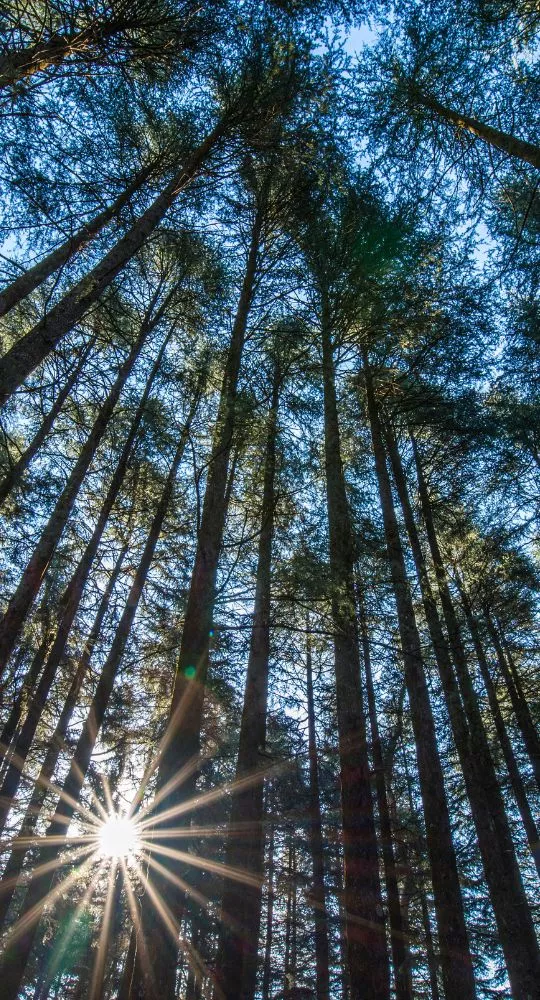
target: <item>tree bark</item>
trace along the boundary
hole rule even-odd
[[[474,135],[488,145],[504,152],[510,156],[531,164],[540,170],[540,147],[534,144],[516,137],[486,124],[473,117],[463,114],[445,106],[431,96],[415,89],[412,96],[413,102],[432,112],[445,122]]]
[[[511,702],[531,765],[537,786],[540,792],[540,739],[530,712],[529,707],[516,674],[509,659],[509,653],[504,651],[499,634],[488,611],[485,611],[485,619],[487,628],[495,650],[499,667],[506,685]]]
[[[93,337],[84,349],[78,362],[73,368],[47,415],[27,448],[13,464],[0,483],[0,506],[4,502],[14,488],[20,485],[24,474],[30,463],[48,436],[57,417],[75,385],[95,342]]]
[[[329,967],[330,966],[328,916],[325,883],[324,842],[323,838],[318,759],[318,750],[317,746],[311,645],[308,620],[307,627],[306,660],[306,694],[308,718],[308,737],[310,818],[309,831],[313,878],[312,894],[314,910],[314,922],[316,981],[316,990],[317,1000],[329,1000],[330,994]]]
[[[0,834],[3,830],[7,816],[17,793],[27,756],[30,749],[45,706],[63,658],[71,628],[79,608],[81,598],[108,519],[125,477],[134,444],[144,413],[153,382],[159,370],[165,349],[172,332],[171,328],[164,341],[149,376],[101,509],[92,535],[64,593],[60,603],[62,611],[55,637],[47,658],[42,676],[29,707],[26,719],[14,749],[14,759],[7,772],[0,790]]]
[[[260,885],[243,884],[235,880],[225,881],[222,903],[222,920],[217,962],[220,985],[227,1000],[253,1000],[256,988],[264,858],[263,816],[264,764],[260,756],[266,741],[266,727],[270,646],[271,572],[274,527],[277,417],[280,382],[279,365],[276,360],[268,419],[255,597],[250,646],[240,730],[236,775],[238,781],[259,771],[261,778],[249,786],[233,793],[225,860],[226,864],[234,868],[241,868],[260,878]]]
[[[479,843],[494,910],[498,931],[513,992],[519,997],[533,996],[540,976],[540,951],[530,910],[523,886],[503,800],[488,743],[478,702],[471,679],[460,629],[449,588],[432,514],[431,503],[416,440],[411,436],[416,466],[422,511],[458,683],[468,726],[473,775],[476,774],[478,795],[470,796],[472,808],[478,805],[484,814],[483,819],[477,811]]]
[[[167,298],[152,317],[153,300],[141,325],[139,333],[128,355],[120,367],[114,384],[96,416],[93,426],[44,529],[18,586],[9,603],[0,625],[0,675],[4,670],[47,569],[55,551],[72,510],[76,498],[99,445],[105,433],[122,390],[138,359],[149,334],[161,317],[166,306]],[[89,565],[85,570],[87,576]],[[94,543],[94,538],[88,548]]]
[[[540,836],[532,812],[519,768],[505,724],[499,703],[495,686],[492,679],[479,630],[469,598],[459,574],[456,574],[456,581],[465,615],[475,650],[477,660],[486,692],[496,731],[510,779],[511,788],[518,807],[529,846],[539,877],[540,877]]]
[[[193,773],[179,788],[174,786],[174,778],[198,756],[205,686],[208,669],[217,573],[226,515],[227,474],[236,420],[236,401],[238,381],[249,313],[254,292],[264,211],[259,207],[254,216],[246,267],[225,368],[193,569],[189,589],[180,650],[175,676],[171,708],[158,770],[157,793],[169,786],[170,791],[163,795],[154,814],[155,827],[150,829],[155,840],[166,841],[166,829],[159,831],[160,814],[171,815],[181,802],[189,800],[194,795],[196,778]],[[178,944],[162,926],[159,918],[148,906],[143,908],[143,931],[149,952],[154,956],[153,977],[138,963],[134,978],[130,1000],[174,1000]],[[184,894],[180,888],[164,877],[153,874],[153,881],[179,928],[184,908]],[[174,861],[164,856],[164,867],[174,869]]]
[[[87,274],[25,335],[0,359],[0,406],[4,403],[42,361],[49,355],[56,345],[80,320],[125,266],[141,248],[160,222],[177,197],[189,184],[197,174],[227,130],[227,118],[222,118],[215,127],[158,196],[147,210],[121,238],[95,267]]]
[[[412,984],[410,970],[410,958],[400,899],[396,861],[394,853],[394,840],[387,794],[385,771],[379,730],[371,664],[371,654],[363,593],[359,587],[358,604],[360,632],[372,742],[372,751],[375,776],[375,782],[381,834],[381,843],[389,918],[391,950],[397,1000],[412,1000]]]
[[[459,995],[470,1000],[476,996],[472,960],[470,951],[443,775],[421,649],[387,468],[381,427],[367,352],[364,348],[363,354],[367,404],[388,556],[395,597],[407,688],[416,748],[417,762],[425,819],[427,844],[439,934],[441,970],[447,996]]]
[[[351,1000],[388,1000],[390,973],[380,883],[378,852],[360,675],[360,663],[355,608],[354,572],[354,544],[342,462],[339,422],[337,407],[329,305],[323,296],[322,305],[322,358],[323,364],[325,464],[329,535],[334,637],[334,656],[339,747],[344,858],[344,894],[350,994]]]
[[[15,698],[9,715],[3,728],[0,738],[0,752],[4,758],[3,765],[6,761],[11,744],[21,717],[26,699],[31,696],[36,683],[46,658],[51,639],[51,632],[47,629],[38,648],[33,657],[31,663],[20,690]]]
[[[107,224],[118,215],[122,209],[150,176],[157,165],[155,161],[140,169],[119,195],[110,205],[87,222],[75,233],[39,262],[25,271],[0,292],[0,317],[4,315],[41,285],[44,281],[61,268],[92,241]]]
[[[274,885],[274,864],[275,838],[273,816],[270,819],[270,826],[269,831],[267,880],[268,890],[266,913],[266,931],[262,987],[262,1000],[270,1000],[270,992],[272,980],[272,969],[271,960],[273,936]],[[271,794],[269,790],[268,798],[271,806]],[[271,813],[271,807],[267,810]]]
[[[77,744],[70,768],[57,803],[55,812],[46,832],[46,838],[64,837],[74,814],[88,770],[95,745],[112,692],[117,672],[122,659],[173,491],[177,471],[183,455],[191,424],[200,396],[200,389],[192,403],[187,421],[181,433],[178,444],[147,538],[108,656],[103,667],[87,718]],[[21,908],[20,921],[26,920],[24,928],[13,944],[7,946],[0,969],[5,1000],[17,1000],[43,908],[46,896],[54,883],[55,872],[41,871],[31,877]],[[60,852],[58,845],[45,842],[38,854],[35,868],[54,861]]]
[[[0,931],[2,930],[5,920],[27,852],[30,847],[28,840],[34,835],[57,763],[64,746],[72,715],[77,704],[77,700],[89,667],[94,648],[100,636],[103,622],[109,606],[109,602],[121,570],[122,564],[128,548],[126,543],[121,549],[99,605],[94,622],[78,663],[64,704],[38,776],[17,837],[12,843],[12,849],[3,872],[0,884]]]

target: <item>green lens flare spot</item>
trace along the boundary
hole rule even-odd
[[[184,670],[184,675],[187,679],[191,679],[195,676],[196,672],[196,670],[195,666],[187,666]]]

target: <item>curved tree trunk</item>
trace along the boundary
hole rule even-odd
[[[42,361],[49,355],[56,345],[76,324],[97,301],[114,279],[141,248],[161,221],[169,207],[194,178],[224,135],[227,127],[226,119],[222,119],[157,197],[153,203],[95,267],[79,281],[28,333],[18,340],[0,360],[0,406],[4,403]]]
[[[447,995],[474,1000],[476,994],[472,961],[469,944],[443,775],[421,649],[387,468],[380,421],[367,353],[364,349],[363,355],[368,411],[389,562],[395,595],[407,687],[416,748],[418,769],[426,826],[426,836],[437,918],[442,976]]]

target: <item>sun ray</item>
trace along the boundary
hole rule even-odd
[[[27,871],[15,876],[0,881],[0,894],[12,888],[18,884],[22,885],[27,884],[29,880],[35,877],[39,877],[65,865],[78,858],[82,858],[87,853],[94,854],[94,847],[89,849],[87,845],[83,845],[68,855],[45,862]]]
[[[109,872],[106,897],[93,971],[88,1000],[100,1000],[102,995],[109,941],[109,933],[112,921],[115,886],[118,868],[118,859],[113,857]]]
[[[107,807],[109,815],[114,813],[115,811],[110,788],[110,784],[107,775],[101,774],[100,776],[102,785],[104,792]]]
[[[27,932],[40,918],[44,908],[50,905],[68,888],[81,877],[89,867],[95,854],[93,849],[81,866],[69,873],[65,878],[54,885],[49,892],[21,917],[7,933],[4,946],[13,946],[22,934]]]
[[[77,929],[77,922],[80,916],[88,905],[106,866],[106,861],[104,860],[97,869],[92,878],[82,897],[79,901],[74,911],[71,919],[55,949],[47,970],[46,981],[46,985],[50,984],[53,980],[60,966],[65,951]]]
[[[235,881],[254,887],[260,887],[263,881],[262,876],[255,875],[244,869],[237,868],[193,854],[161,845],[150,844],[144,839],[140,842],[147,850],[201,869],[205,869]]]
[[[149,956],[147,944],[144,936],[140,914],[131,880],[131,874],[124,858],[120,858],[120,862],[122,869],[129,910],[131,915],[137,943],[136,954],[145,978],[155,993],[155,980],[152,963]]]
[[[153,904],[155,910],[161,919],[174,942],[183,950],[195,976],[198,980],[204,970],[203,978],[210,977],[214,984],[214,1000],[225,1000],[223,992],[206,966],[201,957],[197,951],[198,962],[193,961],[193,954],[194,949],[180,933],[180,929],[169,908],[165,902],[160,896],[148,875],[143,872],[141,866],[137,863],[139,877]]]

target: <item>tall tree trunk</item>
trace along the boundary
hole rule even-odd
[[[264,211],[260,208],[255,212],[246,267],[225,368],[194,563],[189,589],[179,656],[176,670],[170,714],[158,770],[157,791],[162,793],[166,785],[171,790],[162,796],[154,814],[155,826],[152,834],[155,839],[167,841],[166,829],[159,830],[160,814],[168,814],[194,794],[196,778],[194,773],[179,787],[174,785],[174,778],[196,758],[200,750],[200,733],[215,600],[216,578],[226,516],[227,475],[236,419],[236,394],[249,313],[254,292]],[[159,918],[148,906],[143,908],[143,931],[148,948],[154,959],[153,979],[139,963],[134,978],[131,1000],[174,1000],[178,944],[163,927]],[[153,875],[154,883],[179,928],[184,908],[184,894],[177,884],[164,877]],[[173,870],[176,862],[164,856],[163,865]]]
[[[461,601],[473,643],[483,682],[488,696],[488,700],[496,731],[508,772],[512,789],[520,814],[530,850],[540,878],[540,835],[534,819],[525,788],[503,717],[485,653],[477,622],[467,593],[460,576],[456,573],[456,584],[460,593]]]
[[[323,364],[325,467],[329,533],[334,637],[334,657],[339,747],[344,858],[344,897],[351,1000],[388,1000],[390,972],[383,914],[377,842],[360,673],[360,663],[355,608],[354,567],[354,543],[343,470],[330,323],[329,305],[323,297],[322,320],[322,356]]]
[[[138,359],[148,336],[163,314],[167,299],[152,317],[155,296],[143,321],[138,335],[128,355],[120,367],[114,384],[100,409],[84,445],[44,529],[0,624],[0,675],[4,671],[11,653],[61,537],[86,474],[107,428],[122,390]],[[83,577],[86,570],[80,569]],[[86,551],[93,545],[91,541]],[[75,604],[75,611],[78,604],[78,599]],[[86,569],[87,576],[89,565]]]
[[[109,602],[121,570],[123,561],[129,547],[125,543],[121,548],[98,608],[95,619],[81,655],[54,732],[50,740],[46,755],[35,783],[32,795],[25,812],[18,836],[12,844],[12,850],[2,874],[0,885],[0,932],[3,926],[27,852],[30,847],[29,841],[34,835],[58,760],[65,744],[65,740],[82,685],[86,676],[94,648],[100,636],[104,619],[109,607]]]
[[[260,770],[260,779],[233,793],[225,860],[226,864],[234,868],[241,868],[260,879],[260,885],[244,884],[236,880],[225,881],[222,902],[222,920],[217,961],[220,985],[227,1000],[253,1000],[256,987],[259,931],[260,927],[264,853],[263,820],[264,771],[261,767],[261,750],[265,747],[270,647],[271,569],[274,526],[277,416],[280,380],[279,364],[276,360],[268,420],[255,598],[235,779],[239,781]]]
[[[296,904],[297,886],[296,853],[294,840],[295,834],[294,828],[290,827],[289,831],[288,846],[288,870],[285,939],[284,968],[284,990],[288,991],[296,985]]]
[[[94,336],[83,350],[79,360],[70,373],[65,383],[31,442],[15,463],[14,462],[0,483],[0,506],[4,502],[14,488],[20,485],[24,474],[30,463],[48,436],[56,419],[77,381],[87,359],[96,341]]]
[[[444,122],[466,131],[476,136],[489,146],[499,149],[511,156],[533,165],[538,169],[540,168],[540,147],[534,144],[516,137],[486,124],[471,116],[463,114],[445,106],[431,96],[415,88],[412,94],[412,101],[432,112]]]
[[[262,989],[262,1000],[270,1000],[270,992],[272,981],[272,967],[271,963],[273,936],[274,887],[275,845],[275,832],[273,816],[270,816],[268,846],[267,877],[267,894],[265,950],[264,955]],[[268,814],[272,813],[272,805],[271,790],[268,794]]]
[[[49,355],[56,345],[75,325],[97,301],[108,286],[140,249],[161,221],[167,210],[198,173],[227,130],[227,119],[223,117],[146,211],[95,267],[73,286],[49,312],[0,359],[0,406],[4,403],[42,361]]]
[[[316,737],[314,692],[313,683],[312,654],[308,620],[306,652],[306,694],[308,717],[309,791],[310,811],[309,835],[313,877],[312,895],[314,907],[316,985],[317,1000],[329,1000],[330,993],[329,970],[329,943],[328,918],[325,883],[324,847],[322,823],[317,742]]]
[[[167,479],[155,511],[144,548],[108,655],[101,672],[99,681],[65,781],[52,819],[46,831],[46,838],[64,837],[77,806],[95,745],[112,692],[117,672],[121,662],[174,488],[176,474],[183,455],[191,424],[200,396],[200,389],[192,403],[187,421],[183,428]],[[5,1000],[16,1000],[22,983],[46,897],[54,883],[55,875],[54,870],[44,872],[42,866],[55,861],[61,849],[56,843],[46,842],[37,855],[36,867],[41,869],[30,880],[21,908],[20,920],[25,922],[22,930],[13,943],[7,947],[0,970],[2,978]]]
[[[468,725],[473,770],[476,774],[479,794],[471,799],[471,807],[477,800],[480,807],[484,801],[488,814],[477,828],[484,867],[490,890],[499,935],[512,988],[516,996],[533,996],[540,976],[540,951],[529,905],[523,887],[505,807],[490,751],[476,694],[470,675],[460,629],[449,588],[433,519],[429,494],[416,441],[411,437],[415,459],[423,517],[458,682]],[[483,825],[484,836],[479,835]]]
[[[503,646],[499,634],[488,611],[485,611],[485,617],[486,625],[496,653],[498,664],[505,682],[527,753],[530,759],[536,783],[540,792],[540,739],[530,712],[529,706],[521,688],[518,676],[512,666],[508,651],[503,650]]]
[[[110,205],[87,222],[75,233],[39,262],[25,271],[0,292],[0,317],[4,315],[74,257],[77,253],[88,245],[111,220],[118,216],[123,207],[128,204],[133,195],[139,190],[155,169],[157,161],[155,160],[139,170],[119,195]]]
[[[14,749],[14,757],[0,789],[0,834],[4,827],[7,815],[17,793],[27,756],[29,752],[46,703],[60,667],[72,625],[78,611],[81,598],[96,554],[111,511],[123,483],[136,437],[143,417],[153,381],[159,370],[164,352],[172,331],[167,334],[151,371],[99,514],[95,528],[76,569],[62,597],[60,605],[63,609],[54,640],[48,656],[42,676],[29,707],[26,719]]]
[[[382,856],[386,888],[391,940],[391,949],[395,981],[396,1000],[412,1000],[412,987],[408,946],[402,916],[391,820],[387,794],[385,771],[379,730],[371,664],[371,655],[364,597],[359,587],[358,595],[360,634],[371,733],[376,792],[381,833]]]
[[[367,352],[364,348],[363,354],[367,404],[388,556],[396,604],[407,688],[416,748],[417,762],[425,819],[427,844],[435,901],[440,946],[442,975],[447,995],[473,999],[476,995],[471,954],[469,945],[445,788],[420,643],[412,602],[386,462],[382,433]]]
[[[47,629],[31,661],[28,671],[16,696],[0,737],[0,750],[6,762],[9,758],[9,749],[21,717],[25,703],[32,693],[46,658],[51,639],[51,632]]]

